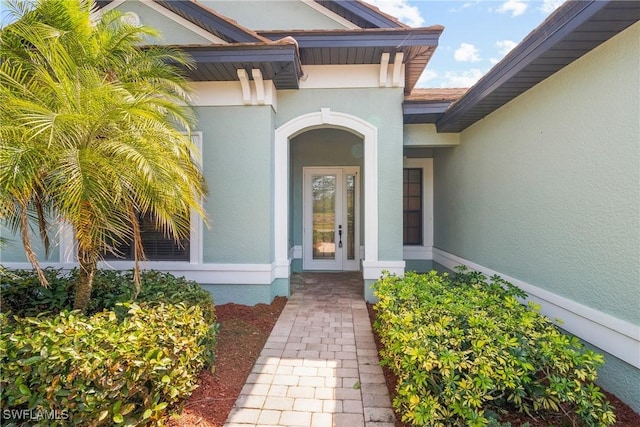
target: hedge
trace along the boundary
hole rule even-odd
[[[1,425],[161,425],[169,410],[174,409],[195,389],[197,377],[201,370],[213,362],[216,334],[215,313],[212,298],[196,284],[163,273],[147,273],[140,298],[135,302],[116,302],[128,296],[127,273],[104,273],[96,289],[103,293],[96,301],[113,301],[114,307],[88,315],[47,303],[51,311],[45,311],[36,316],[22,317],[0,312],[0,389]],[[58,280],[51,290],[66,288],[63,278]],[[21,310],[32,313],[38,305],[23,305]],[[40,295],[31,302],[44,303],[44,297]],[[15,277],[27,277],[27,283],[31,276],[22,272]],[[24,291],[32,289],[22,283]]]
[[[540,313],[536,304],[522,305],[518,299],[526,296],[521,290],[496,276],[488,280],[483,275],[462,270],[452,278],[432,272],[424,275],[409,272],[402,278],[387,274],[373,286],[379,301],[375,306],[376,316],[374,326],[382,341],[381,362],[392,370],[398,379],[396,396],[393,403],[405,422],[415,425],[460,425],[483,426],[496,421],[496,414],[507,409],[528,413],[569,411],[588,426],[606,426],[615,422],[615,416],[603,394],[595,384],[597,369],[605,361],[602,355],[585,349],[578,339],[564,334]]]

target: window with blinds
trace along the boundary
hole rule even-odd
[[[150,261],[190,261],[190,254],[189,250],[190,244],[190,239],[184,239],[179,242],[174,241],[172,238],[165,236],[163,232],[155,228],[155,224],[150,216],[141,216],[139,220],[141,232],[142,242],[146,259]],[[134,260],[133,245],[131,241],[124,243],[118,243],[114,245],[116,249],[116,254],[108,253],[105,254],[105,259],[110,260]]]
[[[405,168],[403,175],[403,239],[404,245],[423,245],[423,219],[422,168]]]

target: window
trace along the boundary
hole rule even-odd
[[[172,238],[165,236],[163,232],[156,229],[153,221],[150,216],[139,217],[142,242],[146,259],[150,261],[190,261],[190,239],[182,239],[178,245]],[[126,260],[130,261],[134,260],[133,246],[132,242],[123,243],[116,246],[118,256],[111,253],[105,253],[105,259],[110,260]]]
[[[423,196],[422,192],[423,184],[422,168],[405,168],[403,172],[403,207],[404,211],[403,220],[403,239],[404,245],[423,245],[423,206],[422,204]]]
[[[147,216],[140,216],[139,221],[143,248],[147,260],[152,261],[183,261],[201,263],[202,261],[201,234],[202,222],[196,213],[192,213],[190,218],[191,238],[182,239],[178,244],[172,238],[165,236],[161,230],[157,230],[151,217]],[[104,253],[104,259],[108,260],[123,261],[134,261],[134,255],[132,242],[114,244],[117,255],[110,253]],[[202,131],[195,131],[191,133],[191,140],[202,154]],[[196,158],[195,160],[200,166],[200,160]]]

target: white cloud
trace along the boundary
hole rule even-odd
[[[430,81],[432,81],[438,78],[438,73],[433,70],[428,69],[424,70],[416,84],[417,87],[427,87]]]
[[[521,15],[525,12],[528,7],[527,3],[521,0],[506,0],[497,10],[497,12],[502,13],[510,13],[513,17]]]
[[[542,3],[539,8],[543,13],[548,14],[552,13],[554,11],[566,1],[564,0],[543,0]]]
[[[505,55],[509,53],[517,44],[515,41],[509,40],[500,40],[496,42],[496,47],[500,50],[498,50],[500,54],[504,56]]]
[[[459,62],[475,62],[480,61],[480,57],[478,54],[478,49],[474,45],[467,43],[461,43],[460,47],[454,51],[454,59]]]
[[[468,1],[464,3],[458,8],[454,7],[448,10],[450,12],[454,13],[476,6],[480,4],[480,0],[471,0],[473,1]],[[455,4],[459,2],[451,2]]]
[[[470,87],[474,85],[485,73],[480,69],[475,68],[468,70],[455,72],[453,71],[445,73],[443,82],[440,86],[444,87],[459,88]]]
[[[407,0],[364,0],[367,2],[377,7],[382,11],[397,18],[401,21],[413,27],[419,27],[424,25],[425,21],[420,12],[419,7],[409,5]]]

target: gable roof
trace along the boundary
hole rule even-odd
[[[439,132],[460,132],[475,123],[617,34],[636,22],[640,19],[640,1],[614,1],[592,0],[590,1],[567,1],[533,31],[500,62],[496,65],[438,119],[436,125]]]

